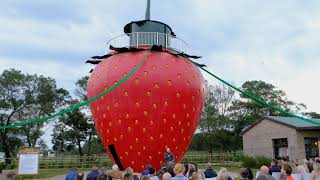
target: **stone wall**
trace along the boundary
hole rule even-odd
[[[300,148],[297,142],[298,138],[296,130],[287,126],[279,124],[267,119],[264,119],[246,132],[243,136],[243,145],[244,153],[248,155],[258,155],[273,158],[273,144],[272,139],[284,138],[288,138],[288,152],[290,158],[296,158],[301,157],[300,152],[295,151]]]

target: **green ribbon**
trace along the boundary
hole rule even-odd
[[[151,50],[151,46],[144,55],[143,59],[139,62],[137,66],[118,82],[106,90],[94,97],[90,98],[89,99],[85,101],[72,106],[59,112],[53,114],[49,116],[37,119],[27,121],[23,121],[18,123],[11,124],[6,126],[0,126],[0,129],[5,129],[12,128],[29,125],[30,124],[42,122],[47,121],[53,118],[64,114],[72,111],[88,104],[95,101],[118,87],[130,78],[145,61],[147,58],[147,56]],[[243,91],[239,88],[231,84],[212,73],[203,67],[190,60],[191,62],[210,75],[228,86],[241,93],[248,97],[254,101],[260,104],[273,109],[289,116],[297,118],[306,122],[311,123],[316,125],[320,125],[320,122],[309,118],[306,118],[302,116],[286,111],[281,108],[271,104],[259,98],[254,96],[247,92]]]
[[[233,85],[222,79],[216,75],[212,73],[203,67],[198,65],[192,61],[190,60],[191,62],[207,73],[221,82],[225,84],[235,90],[239,92],[248,97],[254,101],[262,105],[270,108],[287,115],[293,117],[297,118],[306,122],[311,123],[316,125],[320,125],[320,121],[315,120],[298,115],[284,110],[281,108],[271,104],[249,93],[244,91],[237,87]]]
[[[5,129],[18,127],[41,122],[47,121],[53,118],[67,113],[86,105],[97,100],[103,96],[107,94],[118,87],[130,78],[145,61],[147,58],[147,56],[151,50],[151,46],[144,55],[143,59],[139,62],[137,66],[136,65],[132,71],[131,71],[124,77],[118,82],[109,88],[94,97],[90,98],[87,100],[80,103],[74,105],[68,108],[53,114],[49,116],[37,119],[32,120],[24,121],[17,123],[12,124],[5,126],[0,126],[0,129]]]

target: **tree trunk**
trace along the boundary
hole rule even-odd
[[[27,139],[28,146],[31,147],[32,147],[32,144],[30,138],[28,136],[28,134],[26,139]]]
[[[78,151],[80,156],[82,157],[84,155],[83,152],[81,145],[81,143],[80,139],[77,139],[78,147]]]
[[[11,152],[8,146],[7,139],[7,137],[5,136],[1,136],[2,140],[1,141],[1,145],[5,154],[5,160],[6,164],[10,164],[11,162],[11,158],[10,160],[11,156]]]
[[[90,156],[91,152],[91,141],[94,131],[94,127],[95,129],[94,124],[91,129],[91,131],[89,135],[88,143],[88,147],[87,156]]]
[[[82,165],[83,161],[83,155],[84,157],[83,151],[81,146],[81,142],[80,139],[77,139],[78,146],[78,150],[80,157],[80,162]]]

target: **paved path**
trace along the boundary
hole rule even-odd
[[[60,175],[48,178],[42,179],[34,179],[37,180],[64,180],[66,176],[66,174],[62,174],[64,175]],[[85,176],[84,177],[85,180],[87,175],[90,171],[87,171],[89,172],[84,172]]]

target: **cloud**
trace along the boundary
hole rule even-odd
[[[320,45],[320,37],[317,35],[320,29],[320,24],[319,1],[311,1],[304,3],[297,1],[288,2],[286,1],[277,2],[276,6],[274,1],[265,1],[261,2],[253,1],[219,1],[203,0],[203,1],[190,1],[190,21],[193,27],[198,28],[192,36],[191,42],[194,46],[195,51],[205,56],[201,61],[209,66],[209,69],[223,78],[239,86],[246,80],[263,80],[273,84],[287,93],[289,99],[307,104],[309,110],[320,112],[320,105],[314,101],[319,99],[315,92],[320,90],[319,84],[315,83],[316,77],[320,77],[319,64],[320,52],[318,48]]]
[[[74,84],[76,80],[86,75],[88,75],[91,67],[88,65],[83,64],[81,65],[71,67],[67,65],[63,64],[56,60],[43,59],[39,60],[27,59],[13,59],[4,57],[0,57],[0,72],[6,69],[14,68],[15,69],[20,70],[24,73],[42,75],[56,79],[58,85],[71,91],[72,94],[74,88],[75,88]]]

